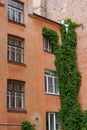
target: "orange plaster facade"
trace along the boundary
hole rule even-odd
[[[7,13],[8,11],[7,0],[3,6],[0,5],[0,49],[0,99],[0,130],[21,130],[21,126],[11,126],[16,124],[20,125],[22,121],[26,120],[36,124],[36,129],[39,130],[46,130],[46,112],[58,112],[60,108],[60,100],[59,96],[55,95],[50,95],[45,93],[44,74],[44,69],[55,70],[56,70],[54,63],[55,59],[54,55],[43,51],[43,42],[42,27],[46,27],[55,31],[60,35],[60,27],[57,23],[34,14],[35,15],[29,15],[28,12],[27,0],[25,3],[25,0],[21,0],[24,4],[25,5],[24,12],[24,25],[17,24],[8,20],[8,16]],[[24,98],[25,108],[25,112],[13,111],[8,111],[7,108],[7,79],[11,79],[23,81],[25,82],[25,94]],[[7,57],[7,56],[7,55],[8,34],[10,34],[19,37],[24,38],[24,65],[20,65],[10,62],[8,62]],[[7,125],[9,124],[13,124],[11,125]]]

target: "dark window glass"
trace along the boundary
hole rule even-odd
[[[24,5],[23,4],[13,0],[8,0],[8,19],[18,23],[24,23]]]
[[[11,61],[19,63],[24,63],[24,40],[23,39],[12,36],[8,36],[8,60]]]
[[[24,82],[21,81],[9,80],[7,82],[7,108],[9,108],[20,109],[18,108],[23,109],[24,107]]]
[[[60,126],[59,115],[58,113],[46,113],[46,130],[60,130]]]
[[[44,51],[46,51],[52,53],[53,53],[53,49],[51,44],[50,43],[49,37],[43,37],[43,47]]]

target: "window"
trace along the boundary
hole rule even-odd
[[[23,4],[18,2],[14,0],[8,0],[8,19],[14,21],[18,23],[22,23],[23,25],[24,21],[23,19],[24,15],[23,17],[24,9],[24,5]]]
[[[8,80],[7,83],[7,108],[18,109],[23,109],[24,107],[24,82],[20,81],[12,80]]]
[[[59,116],[58,113],[46,113],[46,130],[60,130]]]
[[[44,76],[45,82],[45,92],[51,94],[57,94],[58,95],[59,94],[58,81],[56,74],[54,71],[50,71],[46,70],[45,73],[45,78]]]
[[[53,53],[53,49],[50,43],[49,38],[50,37],[43,37],[43,47],[44,51],[46,51],[50,53]]]
[[[24,39],[20,38],[19,38],[12,36],[9,35],[8,38],[8,60],[11,61],[19,63],[24,63]]]

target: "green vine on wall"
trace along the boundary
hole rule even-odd
[[[67,34],[64,26],[62,26],[61,31],[62,40],[61,59],[59,56],[59,63],[57,64],[61,64],[60,67],[60,71],[58,71],[59,75],[60,79],[59,77],[60,88],[61,106],[60,115],[62,124],[64,128],[64,130],[79,130],[81,129],[82,115],[81,108],[79,103],[77,99],[77,97],[80,85],[81,79],[80,73],[79,72],[77,68],[76,59],[76,53],[77,39],[77,35],[75,31],[75,28],[80,25],[78,25],[74,23],[69,19],[65,21],[69,26],[69,28]],[[59,67],[59,65],[57,65],[57,70]]]
[[[66,30],[65,26],[62,26],[61,29],[61,33],[62,45],[58,44],[58,40],[59,38],[56,32],[50,29],[48,29],[44,27],[42,33],[43,31],[43,36],[49,37],[50,42],[53,47],[53,49],[56,59],[55,57],[55,62],[57,73],[59,85],[60,94],[61,104],[60,117],[61,123],[61,127],[65,130],[87,130],[86,125],[87,127],[87,124],[85,120],[83,120],[87,118],[87,114],[83,115],[82,112],[80,104],[77,98],[80,85],[81,81],[81,76],[78,70],[76,62],[76,53],[77,39],[77,35],[75,31],[75,28],[81,25],[79,23],[79,25],[73,22],[69,19],[68,19],[64,22],[69,25],[68,31],[66,34]]]

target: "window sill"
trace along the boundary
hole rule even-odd
[[[8,19],[8,22],[18,25],[25,27],[25,24],[21,23]]]
[[[24,109],[19,109],[9,108],[8,107],[7,112],[20,113],[26,113],[28,112]]]
[[[54,53],[52,52],[46,51],[48,50],[43,50],[44,52],[54,55]]]
[[[11,61],[8,61],[8,63],[20,66],[26,67],[26,64],[22,63],[15,62]]]
[[[59,92],[58,94],[54,93],[51,93],[45,92],[45,94],[55,96],[59,96]]]

